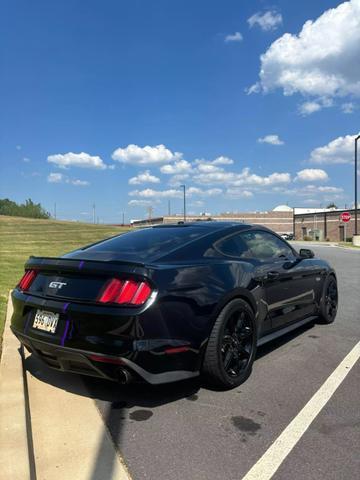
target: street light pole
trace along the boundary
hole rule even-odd
[[[183,219],[185,223],[186,221],[186,186],[184,185],[180,185],[181,188],[183,188]]]
[[[358,175],[357,162],[357,143],[360,138],[360,133],[355,139],[355,235],[359,234],[358,233],[357,222],[358,210],[357,191],[357,179]]]

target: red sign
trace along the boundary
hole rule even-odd
[[[348,212],[344,212],[342,213],[341,213],[340,217],[342,221],[342,222],[347,223],[351,220],[351,214]]]

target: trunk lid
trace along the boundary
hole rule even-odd
[[[108,262],[104,261],[66,258],[40,257],[30,257],[25,266],[26,269],[32,269],[38,272],[28,291],[29,294],[42,297],[65,300],[87,302],[96,302],[104,287],[111,278],[127,279],[132,278],[136,280],[147,279],[150,273],[143,263],[137,262],[115,261]]]

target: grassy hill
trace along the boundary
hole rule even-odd
[[[44,220],[4,216],[0,216],[0,333],[0,344],[4,326],[7,300],[9,291],[15,286],[23,274],[24,270],[24,263],[30,255],[45,256],[57,256],[84,245],[120,233],[126,229],[120,227],[48,220]]]

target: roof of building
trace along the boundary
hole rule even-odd
[[[273,210],[273,211],[278,212],[289,212],[293,210],[291,206],[290,208],[288,205],[280,205],[276,206]]]

